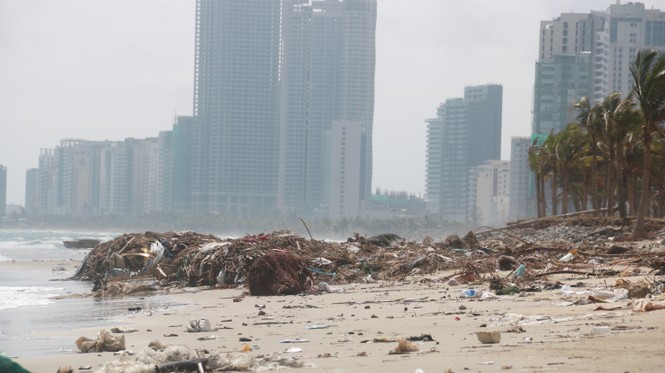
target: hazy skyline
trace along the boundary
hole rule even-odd
[[[192,115],[195,0],[42,0],[24,1],[0,0],[0,164],[8,167],[7,204],[24,204],[25,170],[38,167],[39,149],[56,147],[62,139],[115,140],[156,136],[159,131],[170,130],[175,114]],[[435,116],[437,106],[448,98],[463,96],[464,86],[495,83],[504,85],[503,112],[502,159],[509,159],[511,136],[528,136],[530,132],[535,62],[538,54],[538,32],[541,20],[549,20],[564,12],[586,12],[606,9],[613,1],[546,0],[533,2],[514,0],[504,1],[378,0],[376,44],[377,49],[374,127],[374,167],[373,187],[423,194],[425,179],[426,120]],[[644,1],[646,7],[665,8],[662,2]]]

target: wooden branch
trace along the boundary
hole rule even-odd
[[[563,270],[559,271],[556,271],[543,273],[535,275],[535,277],[540,277],[557,274],[574,274],[592,276],[596,275],[597,274],[590,272],[586,272],[567,270]]]
[[[302,218],[298,218],[303,224],[305,227],[309,235],[311,240],[314,240],[310,231],[307,225],[303,219]]]

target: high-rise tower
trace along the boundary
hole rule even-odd
[[[195,122],[192,138],[192,208],[197,212],[210,212],[241,216],[270,213],[276,208],[279,134],[279,79],[281,0],[196,0],[196,29],[194,111]]]
[[[341,200],[339,193],[353,193],[343,211],[358,211],[363,200],[367,199],[371,193],[372,155],[372,137],[374,98],[376,0],[289,0],[285,3],[282,29],[283,39],[281,126],[281,148],[279,190],[279,208],[287,212],[310,213],[323,204]],[[340,160],[329,159],[336,154],[357,154],[360,159],[348,160],[357,163],[358,175],[353,175],[354,182],[346,179],[344,187],[340,186],[332,169]],[[350,144],[333,142],[335,126],[348,126],[354,123],[360,128],[358,149],[332,149],[341,146],[349,148]]]
[[[0,217],[5,215],[6,211],[6,198],[7,190],[6,192],[7,178],[7,169],[4,165],[0,165]]]
[[[594,103],[602,101],[604,97],[615,91],[621,92],[625,98],[632,88],[632,79],[629,69],[630,64],[641,49],[649,48],[665,52],[665,13],[657,9],[646,9],[644,3],[630,2],[626,4],[612,4],[604,11],[595,11],[588,13],[564,13],[551,21],[542,21],[539,33],[539,59],[536,64],[534,106],[532,129],[533,134],[549,135],[550,131],[558,132],[575,119],[575,104],[585,95]]]
[[[427,155],[427,199],[429,212],[436,214],[443,220],[456,223],[465,223],[471,221],[475,212],[471,210],[469,199],[469,170],[488,160],[495,160],[500,158],[502,114],[502,86],[494,84],[480,86],[466,87],[464,98],[449,99],[437,109],[437,118],[428,120]]]

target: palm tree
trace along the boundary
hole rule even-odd
[[[636,110],[634,101],[629,98],[625,98],[618,106],[615,110],[613,115],[614,119],[614,127],[610,129],[609,134],[611,140],[615,145],[615,152],[614,173],[616,182],[617,194],[617,200],[620,218],[624,218],[628,216],[626,208],[628,192],[627,185],[628,182],[627,147],[630,135],[638,130],[640,121],[639,112]]]
[[[645,234],[645,219],[649,208],[650,196],[651,152],[652,134],[657,123],[665,119],[665,54],[650,50],[641,50],[637,55],[635,61],[631,64],[630,69],[634,85],[631,93],[635,98],[641,110],[642,124],[642,133],[644,149],[644,162],[642,182],[642,191],[636,223],[633,232],[633,238],[643,238]]]
[[[546,178],[550,174],[551,202],[551,212],[553,216],[558,214],[558,191],[559,181],[558,168],[556,153],[556,148],[560,135],[552,130],[543,143],[540,154],[543,170],[543,177]],[[543,183],[543,197],[545,193],[544,188],[544,180]]]
[[[642,172],[642,166],[644,163],[644,150],[640,135],[641,130],[629,132],[625,138],[623,149],[623,171],[627,181],[626,186],[626,194],[628,206],[628,216],[636,216],[638,208],[638,199],[639,195],[638,191],[639,179]],[[638,125],[641,128],[641,117]]]
[[[543,185],[544,183],[544,164],[543,159],[542,146],[538,145],[536,138],[528,151],[528,160],[530,168],[535,173],[535,182],[537,216],[540,218],[545,216],[545,198]]]
[[[612,216],[614,211],[616,180],[616,170],[615,166],[616,158],[616,137],[613,136],[616,129],[616,111],[621,102],[621,96],[620,92],[614,92],[604,98],[602,104],[603,128],[603,132],[605,136],[607,148],[606,171],[606,181],[605,198],[607,209],[607,216]]]
[[[590,138],[590,150],[592,158],[591,162],[590,189],[590,196],[593,210],[599,209],[599,202],[597,196],[596,172],[597,164],[597,137],[600,131],[602,120],[601,105],[597,105],[591,106],[588,98],[584,95],[575,106],[578,110],[577,120],[579,125],[585,128]]]
[[[568,213],[568,199],[571,188],[571,176],[575,170],[579,167],[582,152],[588,143],[586,137],[577,124],[572,123],[567,126],[565,130],[553,137],[556,143],[554,151],[558,173],[560,177],[561,193],[561,213],[564,214]]]

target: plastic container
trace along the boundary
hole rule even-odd
[[[602,336],[609,335],[611,334],[611,330],[610,327],[604,326],[600,326],[602,327],[594,327],[593,330],[593,335],[598,336]]]
[[[462,292],[462,296],[465,297],[470,298],[479,296],[479,294],[477,290],[473,289],[467,289]]]
[[[525,264],[521,264],[515,271],[515,277],[521,277],[524,275],[526,268]]]
[[[501,338],[501,333],[498,331],[483,331],[481,332],[476,332],[476,335],[479,341],[486,344],[499,343]]]
[[[570,262],[574,257],[575,256],[571,253],[567,253],[567,254],[563,256],[563,257],[558,260],[561,262]]]

